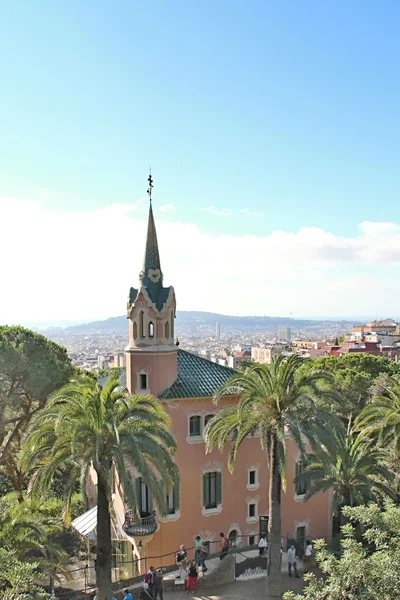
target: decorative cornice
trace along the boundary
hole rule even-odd
[[[254,503],[258,503],[259,502],[261,497],[258,495],[254,497],[247,496],[245,499],[246,504]]]
[[[251,466],[248,462],[245,466],[245,467],[247,471],[256,470],[256,471],[260,469],[261,467],[261,465],[258,461],[256,464],[252,465]]]
[[[223,463],[215,460],[213,461],[209,461],[205,464],[201,465],[200,469],[203,474],[211,472],[221,472],[222,474]]]

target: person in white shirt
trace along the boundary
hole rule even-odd
[[[262,556],[267,553],[266,552],[268,547],[268,542],[265,534],[262,534],[260,538],[258,546],[259,548],[259,556]]]
[[[310,540],[306,540],[306,543],[304,557],[304,573],[308,572],[309,571],[311,567],[311,563],[313,548],[312,544]]]
[[[292,544],[290,548],[289,548],[287,552],[288,560],[288,571],[290,578],[292,575],[292,567],[293,567],[295,575],[295,577],[299,578],[299,574],[298,574],[296,558],[297,558],[296,553],[295,544]]]

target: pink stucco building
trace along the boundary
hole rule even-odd
[[[126,369],[121,376],[121,383],[132,394],[150,393],[158,397],[171,417],[173,433],[178,443],[177,461],[180,470],[181,482],[179,489],[171,489],[167,495],[168,515],[159,517],[139,473],[135,473],[141,515],[140,519],[130,516],[129,507],[124,504],[122,491],[116,486],[114,501],[117,520],[116,529],[120,532],[119,549],[119,565],[136,558],[170,556],[152,561],[156,564],[171,564],[174,554],[181,544],[191,547],[197,534],[209,542],[212,550],[222,531],[237,544],[258,543],[261,518],[268,516],[268,470],[266,454],[261,449],[257,434],[245,441],[239,454],[234,473],[230,474],[227,467],[228,448],[221,454],[217,449],[206,456],[203,435],[205,424],[220,408],[213,404],[212,397],[217,388],[233,374],[232,370],[180,349],[175,343],[174,322],[176,311],[176,298],[173,286],[164,287],[153,211],[150,205],[144,263],[140,273],[138,287],[130,289],[127,311],[129,334],[129,343],[126,349]],[[300,455],[292,439],[287,436],[288,486],[282,498],[282,537],[327,537],[330,530],[329,495],[318,495],[304,503],[304,487],[292,485],[296,469],[301,468]],[[114,577],[122,578],[132,574],[128,568],[118,567],[120,572]],[[226,397],[221,407],[238,399]]]

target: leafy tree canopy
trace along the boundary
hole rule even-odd
[[[395,363],[390,361],[386,358],[369,354],[359,353],[350,353],[339,357],[328,356],[309,360],[304,364],[303,369],[307,372],[321,369],[329,372],[333,375],[334,381],[334,387],[342,396],[346,400],[347,406],[342,416],[347,420],[349,414],[357,415],[369,400],[371,387],[382,374],[392,375],[400,373],[400,367]]]
[[[391,503],[387,503],[384,512],[376,505],[344,509],[353,523],[360,522],[364,530],[362,542],[357,542],[355,526],[348,524],[342,528],[345,538],[342,542],[342,552],[339,558],[329,551],[322,539],[315,543],[318,564],[324,575],[322,579],[310,573],[304,577],[309,583],[301,596],[290,592],[284,594],[284,600],[392,600],[400,597],[400,572],[398,567],[400,563],[400,508]]]
[[[65,349],[39,334],[19,326],[0,326],[0,465],[2,469],[2,474],[9,477],[12,482],[14,488],[20,491],[22,484],[22,476],[17,467],[15,457],[18,451],[22,436],[32,416],[40,409],[44,407],[50,394],[65,384],[75,372]]]

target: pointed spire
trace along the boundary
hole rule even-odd
[[[140,276],[141,283],[147,288],[155,293],[157,288],[162,287],[162,276],[159,253],[157,237],[152,205],[152,197],[153,179],[150,171],[148,179],[148,187],[147,191],[150,201],[147,234],[143,267]]]
[[[153,212],[152,208],[152,204],[150,202],[149,212],[147,234],[144,260],[143,267],[144,277],[151,277],[151,273],[149,276],[149,270],[159,270],[161,275],[161,269],[158,245],[156,230]]]

